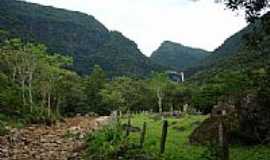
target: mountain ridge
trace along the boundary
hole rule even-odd
[[[207,57],[207,56],[211,53],[202,49],[186,46],[182,44],[167,40],[163,42],[162,42],[158,49],[154,51],[150,57],[152,60],[164,66],[168,66],[177,70],[181,70],[191,65],[192,65],[198,61]]]
[[[214,77],[221,73],[226,71],[231,72],[241,71],[242,72],[248,71],[249,72],[257,72],[256,69],[259,70],[267,68],[269,65],[269,60],[270,56],[269,52],[270,50],[269,46],[270,34],[270,11],[254,23],[250,24],[232,36],[227,39],[220,47],[216,49],[216,53],[213,53],[209,58],[204,61],[201,61],[198,65],[193,68],[190,68],[185,71],[191,75],[189,75],[191,80],[200,82],[207,81],[208,77]],[[234,48],[229,48],[232,44],[236,47]]]
[[[93,58],[98,56],[102,58],[102,55],[96,55],[99,54],[109,55],[110,54],[99,51],[109,42],[111,42],[112,34],[113,32],[108,29],[100,22],[90,15],[76,11],[70,11],[65,9],[61,9],[49,6],[43,6],[35,3],[13,0],[0,0],[0,29],[8,31],[12,36],[12,38],[19,38],[26,42],[41,43],[47,45],[49,53],[57,53],[68,56],[73,57],[74,63],[71,68],[81,75],[89,74],[95,64],[102,66],[109,64],[112,66],[125,66],[127,71],[132,71],[134,67],[142,72],[136,72],[135,76],[144,76],[148,75],[153,71],[157,71],[164,68],[149,60],[143,60],[147,58],[141,55],[143,54],[138,50],[137,45],[134,45],[135,42],[130,40],[119,40],[119,42],[127,42],[121,46],[116,43],[113,43],[120,53],[116,55],[119,56],[119,60],[123,56],[133,53],[135,54],[132,59],[125,61],[117,61],[125,64],[111,64],[113,63],[109,57],[106,61],[101,61],[104,63],[99,63]],[[121,74],[117,73],[118,71],[111,68],[106,68],[105,72],[110,72],[109,76],[117,75],[130,75],[132,73],[121,71]],[[121,39],[127,39],[122,34]],[[128,46],[129,50],[123,49]],[[146,62],[144,63],[135,63],[137,62]],[[108,49],[107,52],[111,52]],[[131,66],[135,64],[137,66]]]

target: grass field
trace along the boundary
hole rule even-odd
[[[162,129],[162,124],[163,122],[159,116],[138,114],[139,115],[133,115],[131,119],[131,126],[135,131],[137,127],[142,128],[144,122],[147,123],[146,135],[143,149],[135,147],[139,145],[140,137],[140,132],[131,132],[128,137],[125,137],[126,131],[118,125],[110,125],[99,131],[90,134],[87,141],[88,147],[85,158],[87,160],[119,160],[117,159],[126,160],[218,160],[212,155],[216,152],[211,152],[216,149],[216,147],[210,146],[190,145],[188,141],[189,136],[195,128],[199,126],[201,122],[205,120],[208,116],[194,115],[186,115],[179,118],[167,118],[169,125],[165,153],[161,155],[159,152],[160,150],[160,140]],[[270,160],[270,146],[239,146],[235,145],[230,147],[230,160]],[[125,118],[120,120],[122,125],[127,123],[127,119]]]
[[[199,160],[208,159],[207,156],[201,156],[209,154],[209,148],[204,146],[189,145],[188,141],[188,137],[192,132],[203,120],[207,118],[206,116],[191,115],[187,115],[181,118],[168,118],[169,123],[167,141],[166,146],[166,150],[162,158],[168,160]],[[148,123],[147,124],[146,136],[144,148],[146,152],[158,155],[159,153],[160,139],[161,135],[162,121],[145,115],[136,115],[131,119],[132,126],[142,127],[144,122]],[[254,146],[250,147],[236,146],[230,146],[230,160],[270,160],[270,146]],[[131,133],[129,137],[129,142],[134,143],[139,143],[139,133]]]

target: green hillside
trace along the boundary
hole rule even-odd
[[[88,74],[95,64],[106,67],[105,71],[109,72],[112,75],[128,75],[132,74],[138,76],[143,76],[150,73],[154,69],[160,68],[151,62],[139,51],[134,43],[128,40],[123,36],[118,36],[118,41],[112,43],[112,39],[116,35],[112,32],[111,32],[102,24],[92,16],[87,14],[49,7],[13,0],[0,0],[0,29],[8,31],[11,37],[20,38],[24,41],[31,42],[36,42],[44,44],[48,47],[48,51],[70,56],[74,58],[74,63],[72,67],[78,74]],[[109,46],[116,49],[118,53],[116,57],[111,56],[111,51],[107,47]],[[127,57],[134,57],[128,60]],[[119,72],[114,69],[118,68]]]
[[[145,76],[149,75],[152,71],[161,71],[162,68],[166,68],[158,65],[151,61],[149,58],[142,54],[138,48],[136,43],[130,40],[125,37],[119,32],[113,31],[114,32],[110,32],[110,37],[102,47],[100,47],[96,54],[94,54],[89,57],[90,59],[89,64],[94,65],[95,63],[100,64],[101,67],[106,71],[108,75],[113,76],[119,76],[124,75],[133,76],[140,75]]]
[[[251,36],[257,33],[263,32],[262,31],[262,26],[260,21],[259,20],[255,23],[252,23],[247,26],[224,41],[225,42],[218,47],[218,48],[213,51],[211,55],[195,64],[193,66],[189,66],[186,70],[186,75],[190,76],[194,74],[203,70],[206,71],[215,68],[215,66],[219,66],[223,64],[225,60],[226,61],[230,61],[230,59],[235,59],[232,57],[237,56],[238,53],[243,51],[249,44]],[[227,66],[230,67],[232,66]]]
[[[210,78],[208,77],[212,77],[225,71],[250,71],[258,69],[263,68],[269,67],[270,58],[269,51],[270,50],[269,45],[269,40],[270,36],[269,32],[270,20],[270,13],[268,13],[254,24],[251,24],[225,41],[223,45],[216,49],[214,53],[195,67],[190,69],[191,71],[193,68],[196,74],[191,77],[191,80],[205,80]]]
[[[177,70],[181,70],[189,66],[192,66],[197,62],[205,58],[209,55],[209,52],[205,51],[205,50],[188,47],[174,42],[166,41],[161,44],[161,45],[156,51],[155,50],[151,56],[151,59],[157,63],[162,64],[160,65],[168,66]]]

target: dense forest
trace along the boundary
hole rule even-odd
[[[117,32],[111,32],[102,24],[93,17],[93,16],[78,12],[74,12],[61,9],[57,9],[52,7],[47,7],[15,0],[0,0],[0,29],[7,31],[12,38],[20,38],[24,42],[40,43],[46,45],[50,54],[55,52],[65,56],[73,57],[73,62],[69,67],[81,75],[86,75],[90,73],[96,63],[107,71],[109,76],[124,75],[134,76],[133,75],[144,77],[154,71],[160,71],[165,68],[153,62],[141,53],[136,44]]]
[[[172,127],[179,122],[188,125],[183,128],[176,128],[175,137],[179,136],[184,146],[189,146],[178,132],[182,132],[185,138],[207,137],[211,132],[200,131],[203,125],[211,126],[217,120],[210,116],[218,106],[233,106],[232,112],[223,117],[226,131],[230,136],[229,143],[237,146],[244,150],[246,146],[268,145],[270,141],[270,36],[270,11],[262,16],[250,14],[246,10],[247,18],[251,23],[245,28],[228,39],[212,53],[203,50],[191,48],[175,43],[167,41],[149,58],[143,55],[135,43],[116,31],[110,31],[93,17],[85,14],[13,0],[0,0],[0,138],[12,132],[10,128],[25,127],[32,124],[52,126],[68,117],[85,116],[100,116],[109,115],[115,111],[126,114],[125,116],[129,116],[133,113],[152,113],[155,117],[143,117],[135,115],[135,124],[145,119],[156,125],[164,121],[168,113],[181,113],[180,120],[168,117]],[[121,152],[118,150],[128,150],[130,140],[114,129],[106,128],[95,135],[89,135],[87,142],[95,148],[88,147],[87,153],[107,153]],[[188,79],[183,82],[174,82],[164,71],[174,69],[182,72],[184,68]],[[176,159],[172,157],[164,157],[157,154],[158,159]],[[116,142],[121,141],[121,145],[115,150]],[[157,141],[149,141],[150,145],[156,145]],[[108,154],[104,159],[115,156]],[[246,4],[238,3],[244,8]],[[207,160],[215,160],[209,156]],[[147,153],[152,153],[152,147]],[[100,159],[99,154],[94,159]],[[64,133],[67,137],[71,135]],[[124,117],[123,122],[127,121]],[[210,146],[210,150],[214,147]]]
[[[184,46],[180,44],[174,42],[166,41],[161,44],[161,45],[157,50],[153,52],[150,58],[155,62],[161,65],[166,66],[167,66],[174,69],[175,70],[183,70],[188,67],[193,66],[198,62],[206,58],[210,53],[206,51],[201,49],[197,49],[190,47]]]
[[[240,52],[243,48],[247,47],[248,43],[249,43],[250,35],[254,33],[258,33],[262,30],[262,26],[260,21],[256,21],[256,22],[250,24],[224,41],[224,43],[214,50],[211,55],[204,59],[203,59],[197,63],[193,64],[194,65],[186,67],[184,70],[191,75],[197,72],[198,71],[204,70],[211,69],[212,66],[219,65],[219,63],[223,63],[224,60],[232,57]]]

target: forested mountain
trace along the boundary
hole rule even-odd
[[[200,107],[206,112],[210,112],[214,106],[221,102],[232,104],[236,107],[236,112],[239,118],[239,128],[234,128],[231,133],[236,139],[241,141],[246,144],[255,144],[268,142],[269,133],[270,111],[269,106],[270,94],[270,15],[270,11],[261,18],[257,20],[252,31],[244,35],[245,38],[240,41],[236,40],[234,45],[239,46],[239,41],[242,45],[237,50],[230,48],[226,51],[226,47],[220,47],[219,51],[222,50],[224,54],[220,53],[213,53],[220,57],[226,54],[228,54],[220,59],[216,59],[213,63],[205,65],[206,67],[202,68],[198,71],[185,82],[188,84],[193,84],[192,88],[198,87],[193,95],[193,105]],[[229,42],[233,44],[234,37],[225,43],[225,46]],[[236,51],[233,54],[232,50]]]
[[[269,159],[270,151],[270,35],[270,12],[259,18],[252,24],[230,38],[213,53],[167,41],[152,55],[151,60],[142,54],[135,43],[116,31],[110,31],[91,16],[77,12],[73,12],[14,0],[0,0],[0,155],[0,159],[69,159],[121,159],[125,160],[140,159],[164,159],[168,160],[183,159],[195,160],[202,159],[246,159],[250,156],[250,160]],[[166,67],[181,71],[191,66],[193,75],[181,83],[177,83],[171,80],[168,74],[173,72],[162,72]],[[254,12],[251,5],[244,0],[241,4],[247,5]],[[152,73],[150,77],[144,78],[153,71],[162,71]],[[255,11],[261,9],[255,4]],[[162,131],[162,142],[159,136]],[[180,141],[169,141],[176,138]],[[231,0],[225,1],[232,4]],[[153,137],[149,139],[144,136]]]
[[[88,74],[95,64],[105,67],[105,71],[110,72],[110,75],[130,75],[130,74],[142,76],[149,74],[152,69],[158,69],[159,67],[148,60],[137,48],[134,42],[131,41],[124,37],[111,32],[102,24],[92,16],[78,12],[76,12],[50,7],[14,0],[0,0],[0,29],[7,31],[12,38],[20,38],[24,41],[29,42],[35,42],[44,44],[48,47],[48,51],[52,53],[56,53],[73,57],[74,61],[72,68],[80,74]],[[113,53],[110,49],[116,50],[117,54]],[[112,42],[115,38],[119,41]]]
[[[204,70],[206,71],[212,68],[217,65],[219,65],[225,61],[226,60],[231,58],[236,55],[247,46],[249,41],[250,41],[250,35],[257,33],[262,31],[262,25],[260,23],[259,19],[256,23],[252,23],[247,26],[224,41],[224,43],[214,50],[211,55],[186,69],[186,71],[188,75],[192,75],[197,72],[200,71]]]
[[[214,77],[218,74],[222,73],[226,71],[237,71],[241,72],[248,71],[255,71],[256,69],[265,68],[269,67],[270,57],[269,51],[270,51],[269,45],[270,39],[270,32],[269,28],[270,24],[270,12],[259,19],[256,23],[248,25],[248,26],[225,41],[223,45],[222,45],[211,55],[197,66],[195,67],[196,73],[191,79],[195,80],[195,79],[199,80],[211,80],[207,77]],[[199,65],[200,69],[197,68]]]
[[[166,41],[161,44],[161,45],[156,51],[155,50],[151,56],[151,59],[157,63],[162,64],[160,65],[168,66],[177,70],[180,70],[189,66],[192,66],[197,62],[205,58],[209,55],[209,52],[205,51],[205,50],[188,47],[174,42]]]
[[[96,63],[100,65],[107,73],[108,74],[112,76],[119,76],[123,75],[134,76],[139,75],[146,76],[153,71],[157,71],[162,69],[163,67],[160,66],[152,62],[149,58],[142,54],[138,48],[136,43],[130,40],[125,37],[119,32],[113,31],[114,32],[110,32],[110,37],[102,47],[100,47],[96,54],[94,54],[89,57],[90,59],[90,64],[93,65]]]
[[[224,41],[224,43],[220,45],[217,49],[214,50],[214,52],[216,55],[217,56],[223,56],[223,57],[234,54],[240,50],[241,48],[242,47],[246,45],[246,35],[254,30],[254,24],[251,24],[249,25],[233,35]]]

